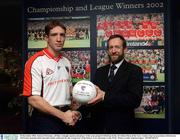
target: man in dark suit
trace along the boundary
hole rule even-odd
[[[142,70],[140,67],[130,63],[125,60],[124,58],[126,50],[127,50],[126,41],[123,36],[117,35],[112,35],[108,40],[108,53],[110,60],[110,64],[99,68],[97,70],[94,77],[93,82],[96,86],[97,91],[97,95],[94,99],[89,102],[89,104],[92,104],[91,109],[92,109],[91,114],[93,121],[92,125],[95,133],[135,133],[134,128],[134,119],[135,121],[134,113],[134,109],[140,105],[142,97],[143,91],[143,75]]]

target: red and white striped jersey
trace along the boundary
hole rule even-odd
[[[71,104],[70,95],[72,83],[71,82],[71,65],[68,59],[60,55],[58,58],[54,58],[47,49],[41,50],[43,51],[38,52],[34,55],[26,62],[24,74],[24,82],[23,95],[26,96],[30,96],[35,95],[42,96],[50,105],[55,106],[67,105]]]

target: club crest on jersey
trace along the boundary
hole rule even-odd
[[[46,70],[46,75],[52,75],[50,74],[54,73],[54,71],[48,68]]]

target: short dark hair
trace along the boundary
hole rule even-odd
[[[45,34],[48,35],[49,35],[51,29],[52,29],[57,26],[59,26],[65,30],[66,33],[66,27],[61,23],[57,20],[53,20],[49,22],[45,27]]]
[[[123,48],[126,48],[127,47],[125,38],[121,35],[117,34],[113,34],[115,35],[111,35],[107,41],[109,47],[109,42],[111,39],[118,38],[122,40],[123,42]]]

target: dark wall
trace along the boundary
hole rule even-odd
[[[180,100],[180,19],[179,8],[180,2],[178,1],[173,0],[171,5],[172,13],[171,18],[172,16],[172,30],[173,32],[172,37],[173,45],[172,43],[173,50],[173,54],[172,58],[174,61],[174,70],[172,74],[174,77],[174,95],[172,103],[174,108],[174,112],[173,115],[174,115],[172,119],[174,128],[174,133],[180,134]],[[173,109],[172,110],[173,112]]]
[[[0,40],[4,42],[4,43],[8,45],[9,44],[16,44],[21,47],[22,37],[22,3],[21,4],[20,0],[15,1],[13,0],[7,0],[7,2],[4,0],[2,0],[0,3],[0,20],[1,18],[0,27]]]

